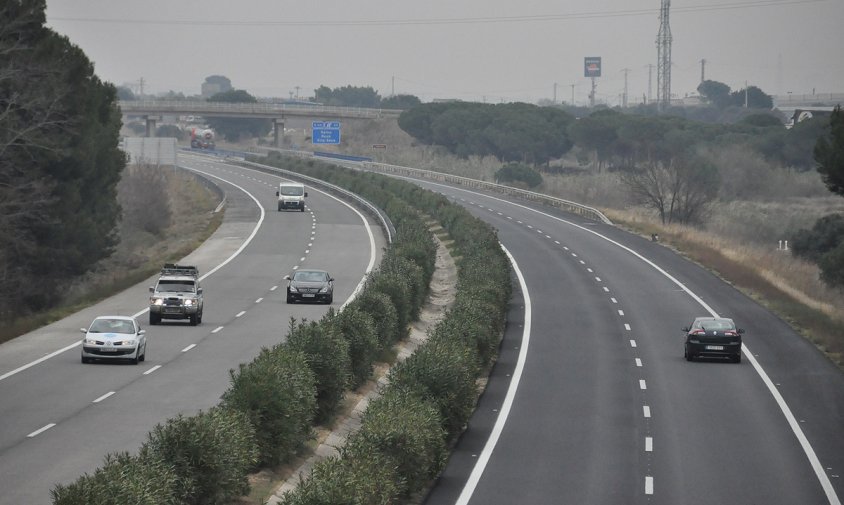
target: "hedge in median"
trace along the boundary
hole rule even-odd
[[[181,503],[176,496],[176,491],[178,477],[171,467],[160,458],[133,456],[126,452],[115,454],[110,454],[105,457],[104,464],[92,474],[85,474],[69,485],[57,485],[51,491],[53,505],[177,505]]]
[[[316,395],[317,409],[315,419],[317,423],[326,422],[336,411],[351,378],[350,344],[335,325],[325,323],[335,317],[332,309],[321,323],[303,321],[298,324],[291,318],[287,340],[287,344],[291,349],[303,353],[316,381]]]
[[[180,503],[194,505],[213,505],[230,503],[233,498],[246,494],[249,490],[247,475],[257,462],[258,453],[254,430],[245,414],[234,410],[215,407],[207,411],[188,417],[181,415],[155,427],[139,451],[140,458],[159,458],[170,465],[178,479],[175,493]]]
[[[348,352],[350,360],[350,387],[356,388],[368,380],[372,373],[374,361],[378,353],[378,340],[374,321],[367,313],[359,310],[358,306],[350,304],[341,312],[337,313],[331,310],[323,320],[326,325],[348,342]]]
[[[304,354],[289,348],[283,343],[270,349],[264,348],[250,364],[241,364],[238,370],[230,370],[232,386],[222,395],[222,406],[244,412],[255,430],[259,453],[258,464],[265,467],[274,466],[289,459],[308,438],[311,432],[311,424],[316,411],[316,380]]]

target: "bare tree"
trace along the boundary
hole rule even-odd
[[[717,168],[696,156],[689,157],[672,157],[667,161],[653,160],[623,173],[621,177],[622,183],[627,186],[638,201],[657,211],[663,224],[672,222],[687,223],[697,222],[703,218],[708,205],[715,197],[718,189],[719,181]]]

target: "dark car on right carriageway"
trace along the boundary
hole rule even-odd
[[[685,348],[685,359],[692,362],[697,358],[726,358],[736,363],[741,363],[742,343],[742,335],[745,330],[737,328],[733,320],[729,318],[715,317],[698,317],[688,326],[681,329],[686,333]]]

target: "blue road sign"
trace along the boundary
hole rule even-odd
[[[340,122],[313,121],[312,124],[312,144],[340,144]]]

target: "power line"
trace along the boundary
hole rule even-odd
[[[49,21],[60,21],[98,23],[114,23],[144,25],[209,26],[217,27],[232,26],[284,26],[288,27],[369,26],[428,25],[512,23],[611,18],[615,17],[650,16],[658,13],[660,9],[639,9],[635,10],[600,11],[576,13],[491,17],[440,18],[420,19],[353,20],[333,21],[274,21],[270,20],[238,21],[234,20],[212,21],[177,19],[160,20],[150,19],[72,17],[49,17]],[[829,2],[831,0],[755,0],[753,1],[719,3],[721,4],[678,7],[671,10],[675,13],[691,13],[751,8],[771,7]]]

